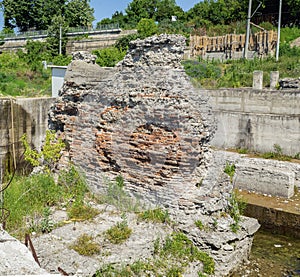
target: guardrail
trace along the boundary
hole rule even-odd
[[[111,24],[99,25],[99,26],[95,28],[81,26],[83,27],[72,27],[68,28],[67,35],[69,34],[84,33],[94,32],[101,31],[107,31],[117,29],[119,29],[119,25],[120,24],[116,23],[115,24]],[[39,36],[48,36],[48,30],[39,30],[37,31],[30,31],[14,33],[6,34],[0,34],[4,39],[17,38],[27,38]]]

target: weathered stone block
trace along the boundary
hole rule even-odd
[[[236,170],[234,179],[234,183],[236,187],[244,190],[254,191],[262,194],[266,194],[276,196],[284,197],[288,198],[293,196],[294,192],[295,180],[295,173],[291,171],[285,169],[281,169],[270,164],[260,162],[259,159],[252,160],[248,159],[241,159],[236,165]]]

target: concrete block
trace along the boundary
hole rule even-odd
[[[269,165],[265,163],[246,163],[250,160],[248,158],[245,164],[243,161],[242,161],[236,165],[236,170],[234,178],[234,183],[237,188],[250,191],[254,191],[263,194],[288,198],[292,197],[294,195],[295,177],[295,173],[285,168],[280,168]]]

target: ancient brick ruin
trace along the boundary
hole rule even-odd
[[[221,218],[220,214],[226,212],[232,187],[224,172],[224,161],[213,160],[209,144],[215,128],[213,116],[205,98],[195,90],[180,63],[185,45],[185,37],[174,35],[161,35],[132,42],[127,55],[115,68],[101,68],[96,65],[93,57],[85,53],[76,53],[68,69],[64,85],[56,102],[50,111],[50,126],[57,131],[58,135],[64,137],[68,145],[68,151],[64,156],[65,160],[70,160],[83,169],[92,190],[102,192],[107,185],[107,178],[112,179],[119,175],[123,176],[126,182],[126,189],[132,194],[137,196],[150,205],[167,207],[171,215],[178,224],[178,228],[186,232],[196,245],[207,251],[214,257],[219,275],[227,274],[248,256],[251,246],[253,234],[258,228],[257,220],[246,218],[242,221],[240,230],[236,233],[231,231],[230,226],[234,220],[229,216]],[[198,219],[208,226],[212,226],[209,232],[199,230],[194,223]]]

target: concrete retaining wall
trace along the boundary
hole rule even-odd
[[[273,151],[274,144],[279,144],[284,153],[292,156],[300,152],[300,91],[268,90],[254,90],[250,88],[244,89],[201,90],[200,93],[210,96],[210,102],[214,114],[217,120],[217,130],[211,143],[214,146],[220,148],[246,148],[253,151],[264,152]]]
[[[74,34],[73,38],[69,35],[69,40],[67,44],[66,49],[67,54],[71,54],[72,52],[79,51],[90,51],[107,47],[114,45],[118,39],[124,36],[138,32],[135,30],[127,30],[121,31],[121,29],[112,30],[100,33],[90,34],[87,38],[79,39],[74,38],[75,35],[79,36],[83,34]],[[16,51],[21,48],[23,51],[27,42],[28,38],[24,37],[17,37],[15,38],[7,39],[4,44],[5,45],[0,46],[0,51]],[[46,36],[41,37],[40,35],[36,37],[29,38],[36,41],[45,41]]]
[[[23,151],[22,148],[22,144],[20,140],[22,135],[26,133],[28,139],[35,148],[40,149],[43,141],[48,124],[48,111],[53,102],[53,98],[19,98],[15,99],[3,98],[0,101],[0,166],[2,174],[0,174],[0,183],[2,178],[3,173],[13,166],[16,161],[17,164]]]

